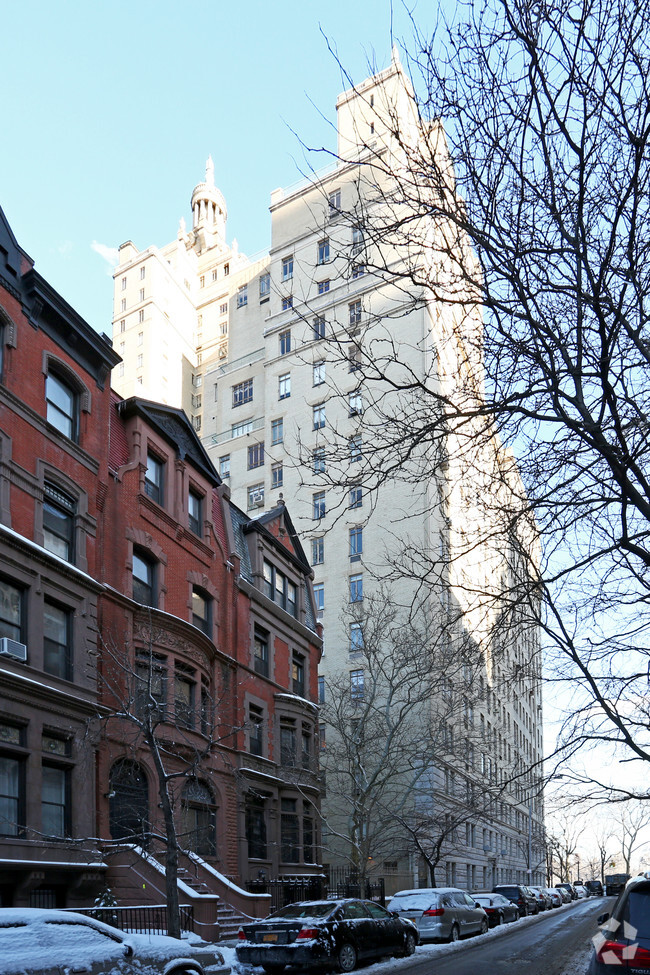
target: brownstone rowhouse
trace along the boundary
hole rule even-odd
[[[164,901],[165,834],[161,823],[160,782],[151,748],[138,732],[137,719],[153,708],[167,770],[178,774],[169,787],[182,848],[181,893],[207,925],[214,922],[218,900],[248,914],[262,914],[268,901],[244,887],[262,878],[304,878],[320,873],[317,696],[317,665],[322,643],[314,605],[311,570],[284,504],[251,518],[235,506],[184,412],[136,398],[124,401],[110,391],[110,370],[119,360],[107,339],[94,331],[35,271],[0,210],[0,899],[3,906],[88,906],[108,886],[121,903]]]

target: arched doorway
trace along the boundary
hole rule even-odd
[[[181,829],[182,833],[180,840],[182,846],[186,849],[196,853],[201,856],[214,856],[216,852],[216,803],[211,790],[206,783],[196,779],[190,779],[185,785],[182,795]]]

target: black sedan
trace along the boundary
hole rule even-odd
[[[518,906],[506,897],[499,893],[477,892],[470,895],[485,911],[488,917],[490,927],[500,926],[505,923],[517,921],[520,917],[520,912]]]
[[[288,965],[299,965],[303,967],[337,967],[340,972],[351,972],[360,960],[390,955],[399,956],[412,955],[419,941],[418,929],[415,924],[392,913],[374,902],[358,900],[309,901],[288,905],[266,919],[245,924],[240,930],[236,953],[239,962],[252,965],[260,965],[270,975],[277,975]]]

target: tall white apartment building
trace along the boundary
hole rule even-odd
[[[226,204],[214,181],[212,163],[192,195],[192,229],[181,224],[174,243],[140,251],[130,242],[122,246],[115,275],[114,345],[124,360],[112,382],[121,395],[140,395],[185,408],[234,499],[252,517],[285,499],[313,566],[315,591],[324,628],[323,679],[348,674],[354,694],[363,696],[364,661],[359,644],[364,602],[391,573],[393,596],[401,606],[418,606],[431,628],[479,648],[482,692],[457,720],[475,742],[461,763],[449,744],[431,759],[436,790],[454,790],[454,773],[498,795],[481,818],[448,843],[444,860],[445,880],[471,889],[500,882],[543,881],[543,804],[536,777],[542,757],[542,728],[537,635],[530,627],[508,637],[510,662],[527,661],[506,692],[494,694],[500,665],[494,663],[495,604],[512,568],[499,546],[472,545],[472,533],[485,538],[477,495],[490,491],[489,468],[496,463],[500,471],[500,490],[517,474],[512,461],[495,442],[488,462],[469,465],[451,430],[444,457],[413,456],[409,478],[396,474],[377,487],[372,452],[381,439],[384,386],[363,363],[382,358],[397,382],[410,373],[451,390],[465,385],[457,376],[469,370],[480,387],[480,310],[475,309],[459,324],[454,306],[406,288],[399,272],[418,256],[397,248],[382,257],[380,272],[365,230],[368,214],[385,203],[389,191],[377,192],[377,158],[400,165],[399,148],[391,135],[398,118],[402,138],[418,138],[418,122],[410,86],[395,54],[389,67],[339,96],[337,103],[338,143],[332,166],[295,186],[271,193],[271,249],[267,257],[252,264],[225,242]],[[416,885],[426,879],[415,855],[396,850],[378,857],[376,869],[391,887]],[[439,567],[438,582],[423,595],[417,573],[394,573],[411,548]],[[323,860],[337,861],[334,840]],[[454,690],[469,702],[467,687]]]

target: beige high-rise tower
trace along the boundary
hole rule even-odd
[[[469,888],[544,877],[542,800],[529,770],[543,755],[538,636],[531,625],[497,638],[499,587],[508,589],[512,565],[507,552],[486,540],[485,517],[475,498],[492,491],[495,472],[500,497],[518,480],[514,462],[494,438],[485,438],[468,453],[452,429],[433,464],[430,453],[414,451],[408,472],[398,469],[379,485],[372,459],[384,440],[386,391],[375,364],[382,359],[398,384],[409,374],[453,397],[457,389],[482,386],[480,309],[468,299],[461,321],[457,307],[403,284],[408,263],[427,258],[395,243],[377,260],[378,239],[366,231],[390,196],[390,170],[403,162],[394,134],[398,120],[401,140],[418,139],[420,126],[410,85],[394,52],[390,66],[337,98],[338,145],[333,166],[296,186],[271,193],[271,248],[267,257],[252,264],[225,242],[226,208],[209,160],[205,180],[192,193],[193,229],[180,228],[176,240],[160,250],[123,244],[115,276],[114,343],[124,360],[123,375],[114,376],[114,386],[125,395],[137,393],[185,408],[234,499],[251,517],[285,499],[313,566],[315,590],[324,626],[323,689],[347,686],[352,705],[368,698],[371,662],[364,646],[364,612],[377,612],[373,594],[390,592],[399,615],[408,606],[415,616],[413,633],[425,634],[433,654],[450,655],[462,644],[462,660],[430,692],[456,701],[426,770],[431,809],[448,809],[457,794],[478,791],[489,798],[448,837],[440,866],[448,882]],[[388,890],[427,879],[415,850],[406,843],[400,848],[370,850],[374,872],[384,875]],[[332,826],[323,860],[344,863],[344,849],[336,835],[354,831],[347,812],[330,808]],[[526,660],[519,681],[505,692],[504,669],[516,660]],[[396,571],[412,552],[412,572]],[[421,587],[426,565],[434,582]],[[324,727],[324,747],[336,730]],[[439,126],[439,152],[444,153],[444,134]]]

